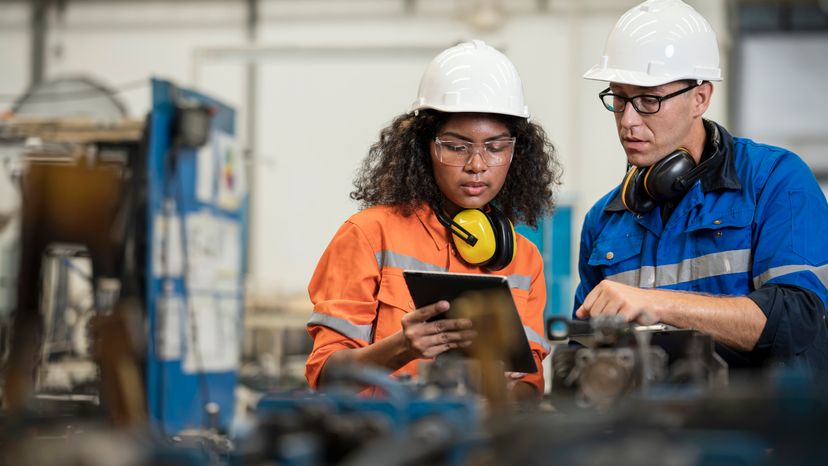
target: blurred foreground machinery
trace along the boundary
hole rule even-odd
[[[343,366],[335,369],[331,375],[332,388],[320,393],[301,392],[268,394],[261,399],[256,410],[255,425],[245,436],[238,438],[233,464],[253,466],[271,464],[300,465],[356,465],[369,464],[402,465],[406,464],[453,465],[467,464],[475,450],[481,446],[481,416],[479,400],[473,397],[433,393],[429,395],[417,386],[389,379],[386,372],[366,367]],[[361,396],[353,391],[352,385],[378,388],[376,397]]]
[[[803,465],[824,464],[826,456],[822,440],[824,427],[828,421],[828,399],[825,386],[798,372],[783,369],[734,378],[726,390],[706,393],[690,388],[663,388],[627,397],[606,410],[581,409],[517,419],[500,433],[500,442],[514,445],[513,454],[502,465],[587,465],[628,466],[648,464],[669,465]]]
[[[556,404],[554,408],[514,409],[497,415],[472,394],[460,396],[419,383],[389,380],[384,372],[360,368],[343,369],[334,378],[380,388],[378,397],[366,398],[334,388],[327,392],[269,394],[258,403],[255,426],[238,436],[231,464],[261,465],[270,464],[301,465],[358,464],[411,465],[627,465],[658,464],[683,465],[807,465],[824,463],[825,454],[820,440],[828,415],[826,387],[795,371],[777,370],[750,374],[742,373],[726,387],[709,390],[687,380],[654,383],[646,390],[632,389],[609,405],[571,406]]]
[[[588,322],[552,318],[547,321],[547,333],[553,341],[569,340],[569,346],[558,346],[552,355],[552,396],[557,404],[572,402],[578,406],[604,409],[630,395],[639,394],[665,387],[690,387],[705,392],[726,389],[728,381],[728,366],[716,352],[712,337],[694,330],[680,330],[662,325],[642,326],[631,324],[613,316],[595,318]]]

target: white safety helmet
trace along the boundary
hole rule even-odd
[[[648,87],[657,86],[675,81],[688,79],[718,81],[722,80],[719,62],[719,51],[715,33],[707,21],[695,9],[679,0],[648,0],[627,11],[618,21],[607,39],[604,54],[600,61],[582,76],[588,79]]]
[[[482,41],[476,40],[456,45],[445,50],[431,61],[421,79],[417,98],[412,104],[410,112],[428,108],[446,112],[471,112],[494,113],[529,118],[528,108],[525,104],[521,80],[514,65],[505,55]]]

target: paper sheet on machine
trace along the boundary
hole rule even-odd
[[[183,371],[187,373],[228,371],[238,368],[240,349],[241,312],[240,299],[227,297],[218,297],[209,293],[200,293],[190,296],[188,317],[186,353],[183,362]]]
[[[209,291],[225,295],[239,296],[241,285],[241,228],[236,222],[211,215],[205,212],[190,214],[186,218],[187,287],[194,292]]]

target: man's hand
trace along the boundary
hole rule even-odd
[[[472,328],[472,322],[468,319],[444,319],[431,322],[427,322],[428,319],[445,312],[449,309],[449,303],[445,301],[438,302],[418,309],[405,315],[401,320],[402,332],[406,347],[411,354],[413,358],[432,358],[450,349],[469,346],[476,333]]]
[[[647,290],[607,280],[603,280],[587,295],[582,304],[576,311],[576,315],[580,320],[600,315],[620,315],[628,322],[635,321],[641,324],[648,325],[654,324],[661,321],[654,302],[656,295],[653,290]]]

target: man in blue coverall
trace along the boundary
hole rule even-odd
[[[828,333],[825,320],[828,291],[828,203],[808,167],[792,152],[730,135],[722,126],[703,118],[714,91],[712,81],[721,81],[717,39],[706,19],[680,0],[649,0],[633,8],[622,16],[609,36],[602,60],[583,75],[587,79],[609,82],[609,87],[598,95],[606,109],[614,113],[618,134],[630,168],[622,183],[598,201],[586,215],[581,238],[579,264],[580,283],[575,296],[574,317],[581,319],[618,313],[627,321],[668,324],[681,328],[694,328],[713,336],[719,352],[732,367],[784,362],[811,370],[828,369]]]

